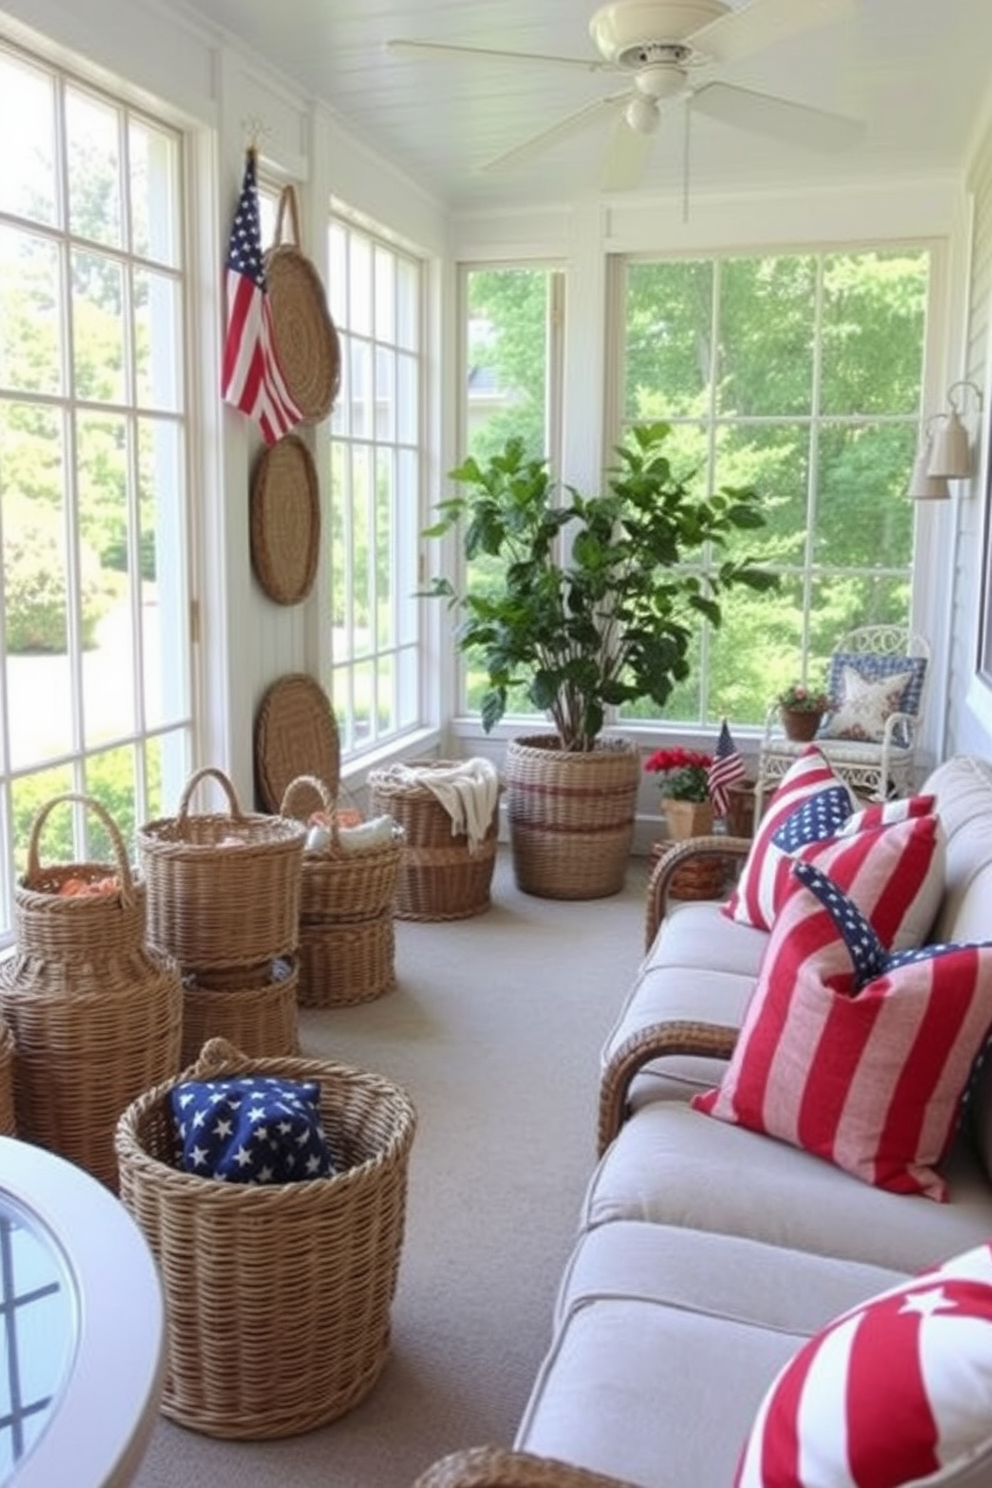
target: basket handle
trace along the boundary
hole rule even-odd
[[[287,209],[291,220],[292,242],[296,247],[300,246],[300,235],[298,205],[295,187],[290,184],[282,189],[278,203],[274,234],[274,246],[278,246],[284,241],[283,236],[284,217]]]
[[[293,816],[293,801],[299,796],[303,788],[310,789],[318,795],[325,810],[333,814],[335,802],[325,782],[317,776],[304,774],[296,777],[286,786],[280,805],[279,812],[280,816]]]
[[[246,1071],[252,1068],[252,1062],[242,1050],[223,1037],[212,1037],[204,1043],[193,1064],[182,1073],[182,1079],[204,1080],[223,1073],[230,1074],[234,1065],[238,1070]]]
[[[134,899],[134,884],[132,871],[122,836],[114,820],[98,800],[84,794],[69,792],[53,797],[39,810],[32,825],[29,841],[25,880],[29,883],[40,873],[39,842],[43,826],[53,808],[60,803],[78,803],[93,811],[100,819],[110,838],[116,859],[121,883],[121,898],[128,905]]]
[[[206,766],[194,773],[188,780],[180,798],[177,816],[177,823],[184,823],[187,817],[191,798],[198,784],[207,777],[213,777],[219,782],[227,797],[231,818],[244,819],[244,814],[241,809],[233,784],[218,767]]]

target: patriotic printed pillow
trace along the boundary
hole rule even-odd
[[[945,842],[931,794],[874,804],[852,814],[848,789],[841,783],[823,787],[803,799],[783,818],[777,811],[769,833],[762,832],[750,851],[736,891],[723,909],[732,919],[769,930],[793,886],[791,868],[795,859],[815,863],[852,897],[885,944],[900,950],[924,941],[938,912],[944,882]],[[768,813],[772,816],[778,792]]]
[[[988,1243],[958,1256],[843,1313],[807,1342],[778,1374],[760,1406],[739,1461],[733,1488],[892,1488],[919,1481],[985,1483],[992,1468],[992,1250]]]
[[[776,1137],[810,1152],[883,1189],[947,1200],[946,1181],[934,1170],[949,1144],[972,1068],[992,1028],[992,942],[930,945],[902,952],[888,952],[856,905],[814,866],[796,862],[792,871],[798,882],[776,922],[735,1049],[720,1086],[692,1098],[692,1107],[716,1118]]]
[[[335,1169],[320,1120],[319,1107],[320,1084],[265,1076],[243,1076],[179,1082],[171,1091],[171,1105],[177,1133],[179,1166],[188,1172],[232,1182],[265,1184],[305,1180],[334,1174]]]
[[[811,744],[789,768],[772,797],[755,831],[755,836],[736,885],[722,911],[733,920],[762,929],[770,929],[776,912],[776,887],[780,866],[786,882],[790,864],[787,851],[774,842],[775,835],[801,806],[810,805],[805,818],[810,840],[831,838],[854,811],[854,799],[847,785],[838,777],[821,751]]]

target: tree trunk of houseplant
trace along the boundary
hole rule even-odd
[[[539,735],[509,741],[505,760],[506,804],[515,880],[521,891],[545,898],[575,900],[607,897],[622,891],[632,845],[636,803],[640,778],[640,758],[636,747],[623,740],[600,740],[591,751],[565,751],[557,735]]]

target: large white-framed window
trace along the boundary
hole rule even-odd
[[[421,638],[418,557],[424,514],[422,490],[425,382],[426,265],[423,259],[372,226],[334,208],[328,228],[328,301],[341,346],[342,377],[330,424],[329,552],[331,648],[329,688],[344,755],[355,757],[402,737],[422,724]]]
[[[677,259],[618,256],[610,264],[615,343],[622,372],[616,423],[621,429],[644,419],[670,421],[672,461],[707,486],[754,484],[763,494],[767,526],[735,538],[731,554],[750,553],[781,578],[777,594],[734,591],[724,597],[722,627],[698,626],[690,678],[673,692],[664,721],[704,725],[726,716],[741,724],[760,724],[775,693],[794,678],[824,684],[827,656],[846,630],[867,623],[911,622],[913,610],[914,510],[906,495],[920,428],[931,257],[927,244]],[[648,719],[651,705],[624,710],[626,719]]]
[[[528,458],[546,459],[552,474],[561,470],[562,414],[566,276],[563,267],[554,263],[510,262],[460,265],[459,297],[462,332],[463,377],[460,428],[461,457],[472,455],[482,464],[502,450],[509,438],[522,440]],[[482,671],[461,656],[460,706],[466,713],[477,717],[487,683]],[[482,556],[469,565],[466,579],[478,589],[499,582],[500,560]],[[534,715],[532,706],[520,687],[510,695],[509,712],[517,716]]]
[[[193,707],[190,562],[188,553],[183,139],[170,124],[18,47],[0,46],[0,496],[0,947],[12,941],[14,886],[26,863],[33,826],[43,805],[64,792],[95,797],[108,812],[129,848],[136,825],[163,812],[180,792],[192,759]],[[114,846],[97,815],[78,804],[51,812],[37,841],[41,861],[114,862]]]

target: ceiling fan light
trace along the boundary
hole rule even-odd
[[[636,133],[643,135],[653,134],[658,129],[659,113],[657,106],[653,100],[638,94],[628,101],[624,110],[624,116],[629,127]]]

